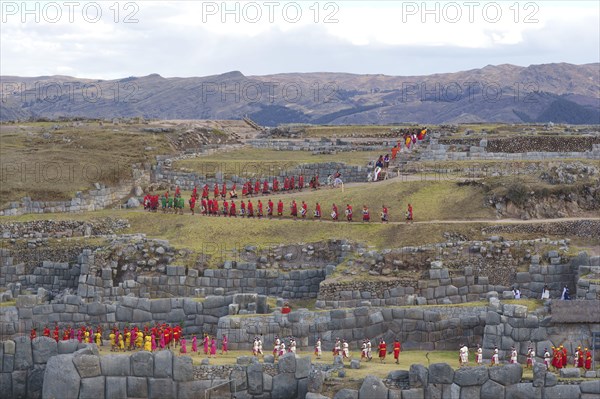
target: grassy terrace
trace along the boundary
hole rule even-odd
[[[150,214],[137,210],[110,210],[81,214],[50,214],[3,218],[2,221],[22,221],[44,219],[67,220],[87,220],[106,216],[129,219],[131,226],[130,232],[141,232],[153,237],[168,239],[176,246],[199,250],[216,242],[225,243],[232,246],[253,243],[258,245],[318,241],[334,238],[354,237],[376,247],[396,247],[402,245],[415,245],[443,240],[441,233],[450,229],[470,236],[479,234],[479,227],[467,224],[440,225],[435,223],[407,225],[403,223],[385,225],[378,222],[382,201],[389,207],[391,222],[402,222],[407,202],[413,203],[416,221],[494,219],[492,210],[483,207],[483,197],[477,188],[470,186],[459,187],[453,182],[413,182],[387,181],[347,187],[343,192],[339,189],[324,189],[314,192],[306,190],[301,193],[287,194],[281,197],[285,205],[285,218],[281,220],[270,220],[193,216],[187,210],[184,216],[163,213]],[[311,220],[316,200],[321,203],[325,221],[328,217],[333,202],[337,203],[341,213],[348,202],[354,204],[355,220],[361,220],[360,211],[364,202],[370,206],[372,220],[371,224],[339,222],[318,222]],[[299,204],[304,200],[308,203],[311,218],[305,221],[289,219],[289,204],[294,197]],[[188,197],[190,193],[184,193],[184,198]],[[262,197],[264,203],[269,197]],[[274,203],[279,199],[273,196]]]
[[[2,160],[0,182],[0,207],[5,207],[7,203],[28,196],[35,200],[62,200],[72,198],[77,191],[89,190],[95,182],[113,185],[124,179],[131,178],[131,164],[152,160],[155,155],[172,152],[164,135],[139,132],[135,126],[100,126],[96,123],[84,125],[80,127],[67,127],[68,123],[56,122],[45,122],[22,125],[0,125],[0,156]],[[64,126],[56,131],[51,128],[55,125]],[[147,146],[153,149],[146,151]]]
[[[174,168],[191,171],[211,177],[217,172],[223,172],[226,176],[235,175],[246,177],[260,177],[272,175],[295,167],[301,164],[333,162],[340,162],[352,165],[365,166],[368,162],[377,158],[383,152],[367,151],[360,151],[313,155],[306,151],[282,151],[251,148],[245,148],[240,150],[221,153],[199,158],[181,160],[174,163]]]

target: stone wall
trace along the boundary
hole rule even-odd
[[[278,365],[259,363],[253,358],[242,357],[237,359],[237,364],[224,367],[194,366],[190,357],[178,356],[167,350],[153,353],[142,351],[131,354],[115,354],[99,356],[96,345],[83,345],[75,341],[56,341],[42,336],[31,341],[26,337],[19,337],[14,340],[0,343],[0,398],[62,398],[66,399],[101,398],[201,398],[208,394],[213,399],[227,398],[296,399],[323,399],[324,380],[338,369],[313,365],[309,358],[287,354],[279,359]],[[512,364],[495,367],[466,367],[456,370],[444,363],[435,363],[427,367],[414,363],[408,371],[398,370],[391,373],[383,380],[370,375],[366,376],[357,390],[343,389],[337,392],[333,398],[379,399],[397,399],[443,397],[495,399],[507,397],[536,398],[561,398],[580,399],[596,397],[600,394],[599,380],[583,380],[576,384],[562,384],[539,363],[534,367],[533,380],[524,381],[522,365]]]
[[[352,151],[389,151],[391,147],[395,146],[397,142],[393,140],[373,140],[372,138],[364,140],[354,140],[350,141],[343,139],[336,139],[333,141],[328,138],[314,139],[293,140],[277,139],[270,138],[266,139],[256,139],[248,140],[245,142],[255,148],[268,149],[283,151],[307,151],[315,153],[349,152]],[[391,137],[398,137],[396,135]]]
[[[341,309],[313,312],[303,309],[295,310],[286,315],[276,312],[269,315],[259,315],[251,317],[228,316],[219,319],[217,335],[224,334],[228,335],[232,349],[251,349],[253,338],[262,333],[266,347],[272,345],[276,334],[280,337],[294,336],[297,340],[300,349],[311,348],[319,336],[323,341],[323,351],[331,350],[336,337],[348,340],[352,351],[356,352],[365,336],[371,339],[382,337],[391,342],[395,338],[399,338],[406,349],[455,349],[460,342],[467,342],[473,346],[482,341],[486,306],[458,307],[432,307],[425,309],[417,307],[395,307],[379,308],[363,306],[353,309]]]
[[[447,268],[435,268],[428,271],[428,279],[406,282],[402,280],[372,281],[354,281],[350,283],[344,283],[322,284],[316,306],[320,308],[339,308],[365,305],[384,306],[454,304],[477,301],[486,298],[487,291],[502,290],[508,288],[503,286],[491,286],[488,282],[488,277],[482,276],[475,278],[471,267],[464,267],[464,276],[451,277]]]
[[[465,367],[455,370],[446,363],[435,363],[427,367],[414,363],[407,372],[401,370],[391,373],[386,380],[382,381],[373,376],[367,376],[363,381],[359,390],[346,389],[337,393],[333,399],[351,398],[360,399],[387,399],[460,398],[476,398],[485,399],[518,398],[534,399],[539,398],[567,398],[571,399],[596,398],[600,393],[600,382],[596,380],[583,381],[578,384],[558,383],[556,375],[546,371],[544,366],[538,363],[534,368],[533,379],[528,381],[523,380],[523,367],[518,364],[509,364],[497,367]]]
[[[11,216],[27,214],[58,213],[76,213],[90,211],[94,211],[104,209],[117,203],[131,194],[136,186],[146,186],[150,181],[150,177],[149,173],[141,169],[134,168],[132,171],[132,180],[121,184],[115,187],[107,187],[102,184],[96,183],[95,188],[86,192],[78,192],[74,198],[66,201],[35,201],[30,198],[26,197],[19,202],[12,202],[8,208],[0,211],[0,216]]]
[[[239,397],[258,398],[305,398],[309,389],[318,390],[322,387],[323,380],[311,375],[312,364],[309,357],[298,357],[291,354],[282,357],[277,364],[258,364],[254,358],[238,358],[238,364],[230,366],[193,366],[191,357],[179,356],[168,350],[153,352],[140,351],[133,354],[114,354],[99,356],[97,347],[93,344],[80,344],[76,341],[55,341],[43,336],[32,341],[27,337],[19,337],[10,341],[0,342],[0,399],[26,398],[31,399],[138,398],[186,399],[203,398],[206,391],[212,399],[231,398],[233,394]]]
[[[230,295],[234,293],[252,293],[298,299],[309,298],[316,298],[319,288],[319,283],[325,279],[325,270],[317,269],[284,271],[276,269],[257,269],[256,263],[237,263],[235,268],[227,269],[205,269],[201,271],[183,266],[167,265],[165,269],[165,274],[157,276],[137,275],[133,279],[118,283],[118,287],[113,286],[113,273],[111,269],[103,268],[101,274],[97,276],[91,274],[81,275],[77,289],[78,295],[88,300],[96,298],[113,299],[126,295],[147,298],[174,297],[195,297],[213,294],[218,295]]]
[[[123,219],[102,218],[88,221],[68,220],[36,220],[25,222],[0,223],[0,233],[3,239],[27,239],[50,238],[81,237],[111,235],[121,230],[129,227],[129,222]]]
[[[27,336],[21,336],[11,340],[0,342],[0,399],[26,398],[31,399],[42,398],[43,386],[47,367],[55,367],[54,373],[69,370],[69,364],[65,365],[55,362],[67,354],[71,354],[79,349],[92,353],[92,349],[84,349],[86,344],[79,344],[76,340],[70,341],[61,341],[57,342],[47,337],[39,337],[31,341]],[[68,398],[66,390],[63,395],[54,397]],[[59,379],[62,384],[67,381]],[[43,396],[50,398],[51,396]]]
[[[275,176],[280,181],[280,190],[282,186],[282,182],[285,177],[304,175],[306,187],[314,174],[319,174],[321,184],[326,183],[327,176],[340,172],[345,183],[354,182],[366,182],[369,169],[365,166],[357,166],[334,162],[297,165],[293,164],[283,170],[278,166],[271,165],[266,161],[253,164],[242,170],[230,171],[225,164],[217,164],[213,172],[202,174],[192,173],[169,169],[160,163],[153,168],[152,182],[171,186],[178,186],[183,190],[192,190],[196,185],[199,189],[207,183],[212,190],[215,183],[220,185],[225,182],[228,188],[232,187],[234,183],[238,185],[238,194],[241,199],[241,185],[250,179],[253,183],[256,179],[269,181],[271,187]],[[247,176],[238,176],[237,173],[243,173]]]
[[[203,332],[215,333],[219,318],[229,314],[229,305],[234,303],[234,296],[209,296],[200,300],[195,300],[191,298],[165,298],[152,300],[130,296],[121,297],[117,302],[96,302],[84,303],[78,295],[66,295],[60,303],[48,303],[40,304],[37,295],[22,295],[17,298],[17,306],[8,306],[0,307],[0,336],[9,337],[19,333],[28,333],[32,327],[42,328],[46,325],[52,325],[56,323],[60,326],[73,325],[77,326],[85,324],[97,325],[101,324],[107,328],[116,324],[122,328],[128,324],[142,325],[155,322],[181,324],[186,334],[199,334]]]
[[[547,147],[533,147],[528,144],[514,147],[509,144],[508,146],[503,144],[497,147],[489,147],[498,150],[505,150],[503,151],[491,151],[488,149],[489,139],[481,139],[478,144],[469,146],[467,145],[442,144],[436,139],[430,139],[430,145],[420,152],[419,161],[450,161],[473,160],[528,161],[572,158],[591,159],[600,159],[600,144],[596,143],[600,139],[596,137],[591,145],[567,147],[558,145],[552,147],[553,150],[543,149]]]
[[[571,293],[571,297],[576,296],[576,289],[579,285],[580,280],[579,275],[581,269],[600,267],[600,256],[590,256],[583,251],[566,263],[556,250],[552,250],[547,252],[544,256],[535,255],[531,257],[531,264],[528,272],[520,272],[516,273],[515,284],[521,291],[522,295],[526,297],[540,299],[544,286],[548,285],[551,298],[561,298],[563,287],[567,286]],[[543,260],[545,264],[540,264]]]
[[[476,277],[473,266],[463,266],[458,270],[454,270],[452,277],[449,269],[442,266],[442,261],[432,261],[430,267],[418,281],[391,278],[385,281],[363,281],[359,280],[343,283],[322,283],[316,305],[319,308],[335,308],[359,306],[378,306],[455,304],[478,301],[487,298],[488,292],[500,292],[505,299],[511,299],[513,295],[511,290],[513,286],[519,288],[523,297],[539,299],[546,284],[549,288],[552,298],[559,298],[565,285],[573,292],[579,286],[577,274],[580,267],[593,267],[589,265],[599,265],[600,257],[590,257],[584,252],[568,261],[559,255],[559,251],[553,249],[542,256],[536,255],[531,256],[528,272],[512,272],[509,281],[511,285],[498,285],[490,284],[487,274],[500,272],[499,270],[479,271]],[[479,253],[485,246],[483,242],[469,246],[472,251],[475,247]],[[466,260],[467,264],[474,264],[474,258]],[[490,262],[486,257],[486,262]]]

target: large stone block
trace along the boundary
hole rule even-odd
[[[279,358],[278,363],[278,369],[280,373],[290,373],[294,374],[296,371],[296,355],[290,352],[285,354],[281,357]]]
[[[161,298],[163,299],[156,299],[151,301],[150,306],[150,311],[153,313],[166,313],[170,312],[171,308],[171,303],[170,299],[166,298]]]
[[[367,375],[363,382],[359,391],[359,398],[382,399],[387,399],[388,395],[388,388],[383,384],[382,380],[376,377],[371,375]]]
[[[68,399],[77,399],[79,395],[80,385],[80,377],[78,372],[73,363],[73,355],[64,354],[51,357],[48,361],[44,375],[44,381],[42,394],[43,398]]]
[[[140,323],[149,322],[153,320],[152,315],[150,312],[138,309],[133,309],[133,313],[132,320],[135,323]]]
[[[11,373],[14,369],[14,354],[6,354],[3,356],[2,363],[2,369],[4,373]]]
[[[127,393],[128,397],[140,398],[144,398],[148,397],[148,387],[147,378],[143,377],[135,377],[131,376],[127,378]]]
[[[42,397],[43,381],[46,365],[37,364],[26,373],[27,377],[27,398],[34,399],[41,399]]]
[[[113,399],[127,399],[127,377],[115,377],[107,376],[105,384],[105,393],[106,397]]]
[[[449,365],[445,363],[436,363],[429,366],[429,384],[452,384],[454,377],[454,372],[453,368]]]
[[[240,368],[236,368],[231,371],[229,376],[230,384],[230,388],[231,392],[239,392],[247,390],[247,374],[245,369]]]
[[[14,365],[14,370],[26,370],[33,366],[33,359],[31,341],[29,337],[25,336],[21,336],[14,339],[15,346]]]
[[[600,380],[597,380],[593,381],[585,381],[580,383],[580,388],[582,393],[599,394],[600,394]]]
[[[64,341],[59,339],[58,344],[58,354],[69,354],[73,353],[77,351],[78,345],[78,341],[76,340],[68,340]]]
[[[359,391],[350,389],[344,388],[335,393],[335,394],[333,399],[359,399]]]
[[[158,399],[175,398],[177,397],[176,384],[171,378],[148,378],[148,399]]]
[[[460,399],[480,399],[481,395],[481,386],[477,385],[473,386],[462,387],[461,390],[460,395]]]
[[[81,378],[88,378],[100,376],[101,372],[100,357],[95,355],[81,353],[77,352],[77,353],[73,355],[73,362]]]
[[[412,388],[422,388],[427,386],[428,382],[428,370],[425,366],[417,364],[412,364],[409,370],[409,383]]]
[[[191,357],[185,356],[174,356],[173,359],[173,380],[178,381],[184,382],[193,380],[193,370],[192,361]]]
[[[496,399],[505,397],[505,390],[504,386],[496,382],[489,380],[482,385],[481,390],[481,399]]]
[[[126,307],[121,305],[117,305],[116,310],[116,320],[122,322],[131,322],[133,318],[133,309],[129,307]]]
[[[105,376],[98,376],[91,378],[85,378],[81,380],[81,384],[80,393],[79,399],[96,399],[105,397]]]
[[[105,376],[130,376],[130,361],[129,356],[125,355],[106,355],[102,356],[100,361],[102,373]]]
[[[545,387],[551,387],[557,385],[558,381],[556,374],[552,373],[547,373],[546,376],[544,384]]]
[[[425,392],[423,388],[410,388],[412,389],[404,390],[402,392],[402,399],[423,399],[425,394]]]
[[[297,381],[295,378],[293,373],[282,372],[273,377],[272,382],[271,399],[293,399],[297,398]]]
[[[534,387],[532,383],[521,383],[517,384],[506,386],[505,391],[505,397],[513,399],[525,399],[542,398],[542,388],[538,387]],[[554,399],[554,397],[546,397]]]
[[[501,317],[499,313],[492,311],[488,311],[486,315],[486,326],[489,325],[491,326],[500,324],[501,321]]]
[[[0,373],[0,399],[12,399],[12,373]]]
[[[208,380],[193,380],[195,381],[183,382],[178,383],[178,399],[191,399],[204,398],[206,389],[210,388],[212,382]],[[142,397],[148,397],[147,396],[140,396]]]
[[[143,351],[134,353],[130,358],[131,364],[131,375],[138,377],[152,377],[154,374],[154,357],[151,352]]]
[[[543,363],[539,362],[536,362],[533,368],[533,383],[534,387],[540,387],[544,386],[544,383],[547,372],[546,367]]]
[[[12,372],[12,398],[17,399],[27,399],[27,370],[16,370]]]
[[[557,385],[553,387],[548,387],[544,388],[544,394],[546,398],[559,399],[579,399],[581,396],[581,391],[579,386],[575,385]]]
[[[488,374],[488,370],[484,365],[479,367],[468,367],[459,369],[455,371],[454,378],[454,383],[462,387],[467,386],[477,385],[481,385],[487,381],[489,377]]]
[[[581,377],[581,373],[579,368],[576,368],[570,367],[568,368],[564,368],[560,369],[560,377],[563,378],[579,378]]]
[[[37,364],[45,364],[51,356],[58,354],[57,343],[54,339],[47,337],[42,336],[42,337],[35,338],[32,342],[32,352],[33,362]]]
[[[159,351],[154,354],[154,376],[157,378],[165,378],[173,376],[173,370],[172,366],[173,360],[172,361],[173,356],[172,352],[168,350],[162,350],[164,351]]]
[[[248,392],[248,393],[257,395],[262,394],[263,390],[263,368],[262,364],[252,364],[247,367]]]
[[[489,370],[489,378],[494,381],[499,383],[504,386],[515,384],[520,382],[522,377],[523,371],[523,367],[519,364],[508,364],[498,367],[491,367]]]
[[[308,356],[304,357],[297,357],[296,359],[296,363],[295,378],[298,379],[307,378],[309,375],[311,368],[311,358]]]

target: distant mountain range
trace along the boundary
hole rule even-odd
[[[418,76],[361,75],[342,73],[293,73],[259,76],[246,76],[237,71],[214,76],[183,78],[164,78],[157,74],[113,80],[96,80],[59,76],[25,77],[1,76],[2,97],[0,120],[21,120],[34,118],[84,117],[89,118],[141,117],[161,119],[238,119],[246,115],[262,125],[273,126],[284,123],[335,124],[454,123],[501,122],[513,123],[528,122],[548,122],[578,124],[600,124],[600,63],[577,65],[559,63],[522,67],[511,65],[488,66],[463,72]]]

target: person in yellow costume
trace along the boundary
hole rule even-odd
[[[135,342],[136,348],[142,348],[143,342],[144,342],[143,333],[140,331],[138,331],[136,335],[136,339]]]
[[[121,351],[125,351],[124,338],[122,334],[120,335],[119,336],[118,342],[119,346],[119,350]]]
[[[100,332],[96,332],[95,335],[95,342],[97,346],[101,346],[102,344],[102,339],[101,334]]]
[[[84,343],[88,344],[89,342],[90,344],[90,335],[89,331],[85,331],[84,338]]]
[[[130,337],[131,339],[131,332],[127,331],[125,334],[124,344],[125,346],[125,342],[129,343],[131,342]],[[120,340],[119,342],[119,347],[120,345]],[[129,344],[128,345],[129,347]],[[123,348],[124,350],[124,347]]]
[[[112,332],[109,335],[109,336],[111,347],[111,351],[115,351],[117,347],[116,338],[114,331],[110,331]]]
[[[144,350],[147,351],[151,352],[152,350],[151,337],[149,336],[147,336],[145,337]]]

